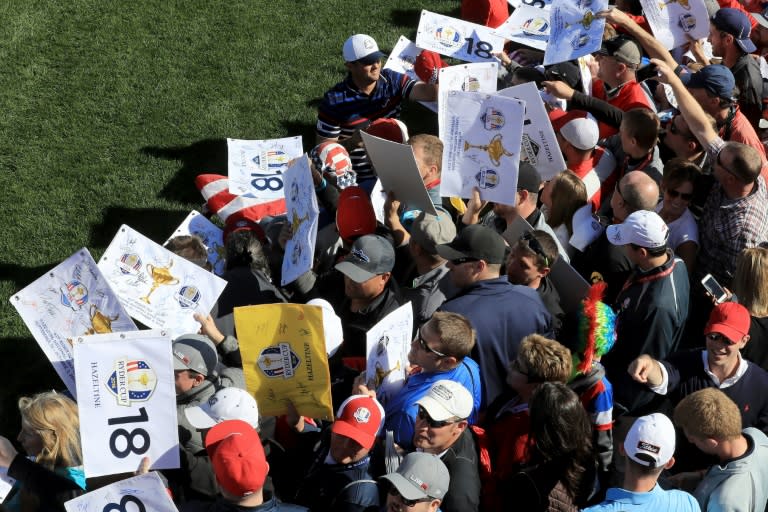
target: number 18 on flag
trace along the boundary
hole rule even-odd
[[[161,330],[106,334],[81,337],[73,348],[85,476],[89,478],[111,474],[135,471],[143,457],[150,457],[153,470],[179,467],[178,436],[174,380],[170,338]]]

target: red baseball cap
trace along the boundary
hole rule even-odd
[[[421,80],[429,84],[433,84],[438,83],[439,71],[442,68],[448,67],[446,63],[441,59],[440,55],[435,52],[428,50],[422,50],[420,54],[416,58],[414,64],[414,71],[419,78]]]
[[[377,223],[375,213],[369,196],[365,190],[357,186],[351,186],[343,189],[340,194],[337,205],[336,221],[337,229],[341,238],[348,243],[361,236],[374,233],[376,229]]]
[[[735,302],[725,302],[715,306],[710,315],[704,331],[705,336],[711,333],[718,333],[724,336],[733,344],[739,342],[742,338],[748,334],[750,328],[751,320],[749,312],[744,306]]]
[[[353,395],[345,400],[341,405],[337,413],[337,417],[331,428],[333,433],[352,439],[368,450],[372,448],[384,417],[384,410],[380,403],[375,399],[367,395]]]
[[[235,496],[246,497],[258,491],[263,487],[269,468],[259,435],[251,425],[242,420],[228,420],[217,424],[206,433],[205,446],[210,458],[216,479],[222,489]]]
[[[373,121],[365,130],[368,134],[394,142],[403,144],[407,142],[409,137],[408,131],[406,125],[402,122],[396,119],[390,118],[380,118]]]

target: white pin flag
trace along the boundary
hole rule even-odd
[[[552,4],[552,0],[508,0],[508,3],[516,9],[521,8],[527,7],[531,7],[549,10]]]
[[[521,144],[521,161],[526,161],[535,167],[541,176],[543,181],[548,181],[567,167],[563,157],[554,131],[539,91],[533,81],[499,91],[499,95],[516,98],[525,102],[525,119],[523,125],[523,134]]]
[[[430,50],[443,55],[470,62],[479,62],[498,61],[493,54],[503,50],[504,42],[503,38],[495,34],[491,28],[431,12],[423,9],[417,32],[416,45],[420,48]]]
[[[524,5],[522,5],[515,10],[504,23],[495,29],[495,33],[510,40],[545,52],[550,33],[550,13],[548,9]]]
[[[438,215],[423,182],[411,146],[406,144],[401,144],[383,139],[361,132],[362,139],[381,183],[381,190],[393,191],[398,200],[410,210],[421,210],[433,215]],[[371,192],[372,204],[376,204],[375,192]],[[373,210],[379,214],[375,205]]]
[[[228,167],[229,189],[232,194],[239,195],[247,195],[266,200],[283,198],[283,180],[282,175],[291,160],[299,157],[303,154],[302,139],[300,135],[286,138],[263,140],[253,140],[227,139],[228,153]]]
[[[414,67],[416,59],[422,50],[406,37],[401,35],[398,41],[389,56],[384,66],[385,69],[391,69],[394,71],[405,74],[414,80],[421,80],[416,73]],[[434,112],[437,112],[437,101],[420,101],[421,104]]]
[[[66,502],[64,506],[67,512],[177,512],[178,510],[169,496],[159,475],[155,472],[151,472],[123,480],[90,492],[84,495]]]
[[[543,62],[545,66],[575,59],[584,55],[590,54],[600,49],[605,25],[605,19],[596,17],[596,13],[607,8],[608,4],[607,0],[554,0],[551,5],[550,18],[550,35]]]
[[[114,332],[135,331],[136,326],[86,248],[83,248],[10,298],[10,302],[16,309],[37,342],[72,395],[76,396],[74,368],[72,358],[73,339],[83,335]]]
[[[162,330],[127,332],[79,337],[74,347],[74,354],[84,469],[87,478],[133,471],[145,456],[150,458],[153,469],[179,468],[179,447],[176,411],[176,398],[170,336]]]
[[[655,37],[669,50],[679,47],[689,42],[689,38],[700,39],[708,37],[710,24],[708,12],[704,0],[640,0],[644,15]]]
[[[447,134],[443,131],[446,127],[447,103],[447,96],[450,91],[456,91],[477,92],[491,94],[497,92],[498,72],[498,63],[494,62],[464,64],[442,68],[439,72],[439,104],[445,108],[438,108],[438,136],[442,141]]]
[[[377,398],[382,405],[386,405],[389,399],[402,388],[405,382],[406,372],[406,367],[409,363],[407,358],[411,346],[413,327],[413,313],[411,303],[408,302],[386,316],[369,330],[366,334],[366,351],[367,355],[366,378],[370,388],[377,390]]]
[[[506,204],[516,205],[516,196],[525,102],[515,99],[497,95],[452,91],[448,94],[446,105],[447,109],[441,184],[441,196],[446,197],[455,196],[470,197],[474,187],[479,188],[481,199]]]
[[[174,337],[184,333],[197,332],[200,327],[193,317],[193,312],[208,314],[226,285],[226,281],[185,259],[172,253],[126,225],[122,225],[99,262],[98,266],[131,316],[152,328],[163,328]]]
[[[282,267],[281,285],[285,286],[312,268],[315,244],[317,236],[319,209],[313,181],[307,156],[304,155],[295,160],[283,175],[285,186],[285,195],[288,219],[292,227],[292,237],[286,244]]]
[[[13,487],[15,480],[7,475],[7,468],[0,468],[0,503],[4,502]]]
[[[197,236],[201,239],[207,250],[207,260],[210,264],[215,274],[220,276],[224,273],[225,267],[225,253],[223,237],[223,230],[214,224],[203,215],[196,211],[192,211],[176,229],[166,242],[174,237],[184,235],[192,235]]]

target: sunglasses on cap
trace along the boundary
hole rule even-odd
[[[394,485],[390,485],[388,492],[389,495],[396,497],[407,507],[412,507],[419,503],[428,502],[432,501],[432,498],[428,497],[424,498],[410,500],[403,497]]]
[[[456,421],[450,421],[446,420],[442,421],[437,421],[431,418],[426,410],[421,406],[419,406],[417,417],[422,420],[426,422],[429,428],[439,428],[456,423]]]
[[[464,264],[464,263],[475,262],[479,261],[479,259],[465,256],[466,257],[462,257],[450,260],[450,263],[456,266]]]
[[[526,242],[527,246],[537,255],[542,258],[543,258],[545,267],[549,267],[550,264],[549,259],[545,253],[543,248],[541,244],[535,236],[530,232],[526,232],[520,237],[520,241]]]

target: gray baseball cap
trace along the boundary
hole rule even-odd
[[[428,498],[443,500],[450,484],[450,476],[447,468],[437,455],[421,452],[413,452],[406,455],[395,473],[390,473],[380,478],[388,480],[406,500],[418,500]]]
[[[430,254],[437,255],[437,245],[446,244],[454,240],[457,232],[456,227],[451,217],[447,212],[438,210],[439,215],[435,216],[422,211],[412,224],[410,235],[414,242],[425,249]]]
[[[185,334],[174,340],[172,346],[172,351],[174,358],[174,370],[191,370],[199,373],[207,377],[214,374],[218,361],[216,349],[212,341],[206,336],[195,334]]]
[[[380,274],[392,271],[395,261],[395,252],[391,243],[383,237],[378,235],[366,235],[357,239],[353,244],[349,255],[341,262],[337,264],[335,268],[357,283],[362,283]]]

